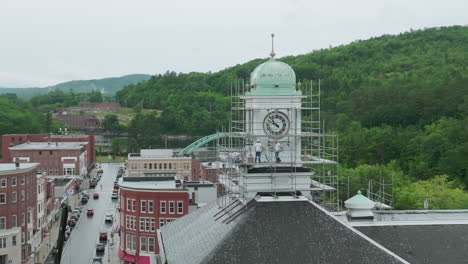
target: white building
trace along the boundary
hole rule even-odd
[[[191,157],[177,157],[174,153],[172,149],[143,149],[138,153],[132,153],[128,154],[127,167],[127,176],[133,177],[138,176],[173,176],[180,180],[187,180],[191,177],[192,161]]]

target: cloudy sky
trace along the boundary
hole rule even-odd
[[[259,57],[267,57],[270,51],[270,32],[276,33],[276,52],[279,57],[306,53],[316,49],[339,45],[384,34],[391,34],[428,27],[468,24],[468,1],[464,0],[341,0],[316,1],[312,0],[248,0],[192,0],[188,1],[166,0],[83,0],[75,1],[53,0],[0,0],[0,87],[20,87],[52,85],[64,81],[118,76],[135,73],[157,74],[170,70],[179,72],[202,71],[215,71]]]

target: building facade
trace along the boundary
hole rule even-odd
[[[9,163],[14,162],[12,158],[11,153],[9,148],[12,147],[29,142],[83,142],[87,143],[86,148],[88,155],[88,167],[92,167],[95,162],[95,135],[75,134],[59,135],[53,134],[49,135],[43,134],[8,134],[2,136],[2,163]]]
[[[132,153],[128,154],[127,165],[128,176],[132,177],[137,176],[173,176],[179,180],[189,180],[192,176],[192,161],[191,157],[177,157],[172,149],[143,149],[138,153]]]
[[[0,166],[0,259],[7,261],[12,260],[12,263],[26,263],[31,255],[31,246],[33,235],[38,228],[37,215],[37,175],[38,163],[2,163]],[[16,248],[19,252],[14,252]],[[19,257],[20,261],[16,261]]]
[[[189,195],[186,189],[182,188],[182,185],[177,184],[174,177],[160,177],[124,177],[119,181],[120,189],[119,200],[121,229],[120,234],[119,257],[123,260],[132,263],[138,263],[137,261],[144,258],[150,258],[152,255],[159,254],[159,249],[157,239],[157,230],[161,227],[189,213]]]
[[[9,148],[11,155],[12,161],[23,163],[35,162],[40,163],[38,170],[41,172],[45,172],[50,176],[63,176],[72,177],[85,176],[87,175],[88,161],[87,142],[28,142],[23,144],[14,146]]]
[[[92,132],[97,130],[100,129],[100,122],[99,118],[94,115],[84,115],[69,114],[65,115],[56,115],[54,118],[66,124],[72,129],[82,131],[87,131]]]

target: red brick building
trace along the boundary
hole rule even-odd
[[[123,260],[132,263],[137,263],[160,253],[159,252],[157,237],[157,231],[160,227],[173,221],[189,213],[189,195],[187,190],[177,183],[174,177],[161,177],[123,177],[120,182],[120,192],[119,197],[120,201],[120,221],[121,225],[120,234],[119,257]]]
[[[9,148],[18,145],[28,142],[83,142],[87,143],[86,146],[88,161],[87,160],[88,169],[94,165],[95,161],[95,139],[94,135],[77,134],[61,135],[32,134],[8,134],[2,136],[2,163],[9,163],[14,162],[12,158],[11,153]]]
[[[120,108],[120,104],[118,103],[106,102],[102,102],[104,103],[87,103],[83,104],[83,109],[86,110],[116,110]]]
[[[37,190],[36,185],[37,179],[36,174],[39,163],[23,163],[19,164],[11,163],[2,163],[0,166],[0,237],[6,237],[5,242],[7,246],[5,250],[9,250],[7,259],[12,260],[12,263],[19,263],[19,258],[21,259],[21,263],[25,263],[31,254],[31,245],[34,232],[38,229],[36,207],[37,209]],[[18,233],[10,231],[20,229]],[[1,256],[5,253],[0,250]],[[21,252],[12,252],[18,250]]]
[[[56,115],[54,118],[66,124],[71,128],[75,130],[86,131],[95,131],[99,129],[100,127],[100,123],[99,118],[93,115],[84,115],[69,114],[65,115]]]
[[[28,142],[23,144],[14,146],[9,148],[12,160],[15,162],[25,163],[34,162],[40,163],[38,170],[40,172],[46,172],[50,176],[86,176],[88,171],[88,161],[87,142]]]

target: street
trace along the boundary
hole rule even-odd
[[[104,163],[100,165],[103,172],[102,177],[95,189],[89,189],[90,198],[87,204],[83,206],[81,216],[76,226],[73,230],[70,237],[66,243],[64,249],[61,263],[80,264],[92,263],[92,259],[96,255],[95,250],[99,236],[99,232],[107,232],[110,241],[110,234],[113,224],[109,223],[105,223],[104,219],[106,213],[112,213],[114,217],[118,216],[116,213],[117,200],[111,200],[111,196],[113,189],[113,183],[116,177],[119,168],[123,164],[108,164]],[[107,253],[109,248],[106,243],[105,255],[100,255],[103,259],[103,263],[108,263],[108,258]],[[87,209],[95,209],[94,216],[89,217],[85,214]],[[91,197],[95,192],[100,194],[99,199],[95,200]],[[112,260],[116,259],[118,256],[111,256]],[[102,191],[100,186],[102,183]],[[112,245],[115,247],[118,245]]]

